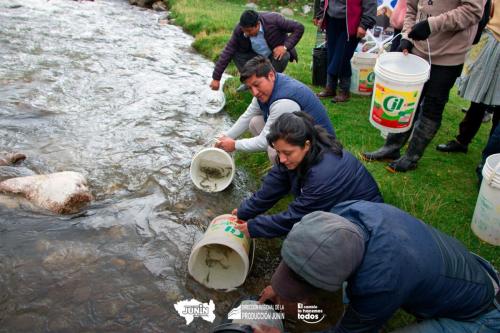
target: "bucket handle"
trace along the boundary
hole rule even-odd
[[[490,186],[493,182],[495,175],[499,174],[500,176],[500,162],[498,162],[494,168],[493,172],[490,175],[487,179],[488,186],[489,184]]]
[[[394,36],[386,38],[386,39],[380,42],[374,37],[370,30],[366,30],[366,34],[374,41],[376,45],[370,49],[366,52],[364,53],[370,53],[378,49],[380,50],[379,54],[382,52],[384,45],[390,42],[394,39],[402,33],[400,33]]]
[[[378,42],[370,31],[371,30],[366,30],[366,34],[377,44],[366,52],[366,53],[370,53],[374,51],[378,48],[380,50],[378,54],[380,55],[383,51],[383,46],[388,43],[393,41],[397,36],[402,35],[402,33],[399,33],[380,42]],[[428,51],[428,56],[429,64],[431,67],[432,63],[431,60],[431,56],[429,40],[427,39],[426,39]]]

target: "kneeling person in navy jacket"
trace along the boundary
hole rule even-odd
[[[341,143],[321,126],[315,125],[311,117],[303,112],[284,113],[273,123],[267,136],[267,140],[270,146],[276,150],[276,163],[264,179],[261,188],[249,198],[243,201],[235,213],[241,222],[236,227],[251,237],[261,237],[270,238],[284,236],[289,232],[294,223],[298,222],[304,215],[316,211],[328,211],[337,204],[349,200],[364,200],[378,202],[383,202],[382,196],[376,182],[366,168],[351,154],[342,148]],[[288,193],[293,194],[294,199],[289,205],[286,211],[272,215],[262,215]]]

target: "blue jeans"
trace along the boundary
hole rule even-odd
[[[499,311],[500,305],[497,303],[497,309],[492,310],[477,317],[473,320],[467,321],[461,321],[445,318],[425,320],[420,323],[414,324],[392,332],[393,333],[470,333],[496,333],[500,332],[500,309]]]
[[[335,90],[337,87],[337,82],[340,81],[339,84],[340,89],[344,91],[349,91],[350,83],[352,72],[350,61],[360,39],[355,36],[348,38],[347,31],[346,20],[327,17],[327,27],[326,31],[327,35],[327,60],[328,64],[327,69],[327,86]]]

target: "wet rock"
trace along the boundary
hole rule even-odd
[[[48,331],[55,332],[61,332],[66,331],[70,329],[73,323],[72,322],[73,318],[68,314],[64,314],[58,313],[58,315],[56,315],[48,320]]]
[[[121,268],[125,266],[126,265],[126,261],[122,259],[118,258],[113,258],[112,260],[111,258],[111,263],[115,266],[119,268]]]
[[[280,13],[284,16],[289,16],[289,17],[294,15],[294,11],[292,9],[288,8],[282,8],[280,11]]]
[[[156,11],[167,11],[168,9],[166,4],[162,1],[156,1],[156,2],[152,4],[152,9]]]
[[[42,262],[42,266],[49,271],[73,271],[78,269],[83,266],[87,266],[96,261],[99,257],[97,250],[81,244],[73,242],[65,242],[61,244],[50,244],[51,247],[60,246],[49,253]]]
[[[152,4],[157,0],[129,0],[129,3],[132,5],[134,5],[145,8],[151,8]]]
[[[106,236],[114,240],[118,240],[121,239],[127,235],[127,232],[125,227],[121,226],[112,226],[105,231]]]
[[[18,153],[4,152],[0,152],[0,166],[6,166],[14,164],[25,159],[27,158],[24,154]]]
[[[0,182],[0,192],[17,194],[21,194],[36,205],[40,207],[59,214],[68,214],[77,212],[92,200],[92,196],[87,186],[87,181],[81,173],[65,171],[51,174],[12,178],[4,181]]]

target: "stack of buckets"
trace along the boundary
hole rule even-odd
[[[391,52],[387,53],[382,53],[378,58],[374,68],[375,76],[374,91],[372,97],[370,114],[369,119],[372,125],[383,132],[390,133],[396,133],[405,132],[411,129],[415,113],[422,90],[425,83],[428,79],[430,74],[430,66],[428,62],[421,58],[411,54],[405,55],[401,52]]]
[[[493,245],[500,246],[500,154],[495,154],[489,156],[486,160],[482,172],[483,179],[481,185],[480,190],[475,208],[471,226],[474,233],[481,239]]]

